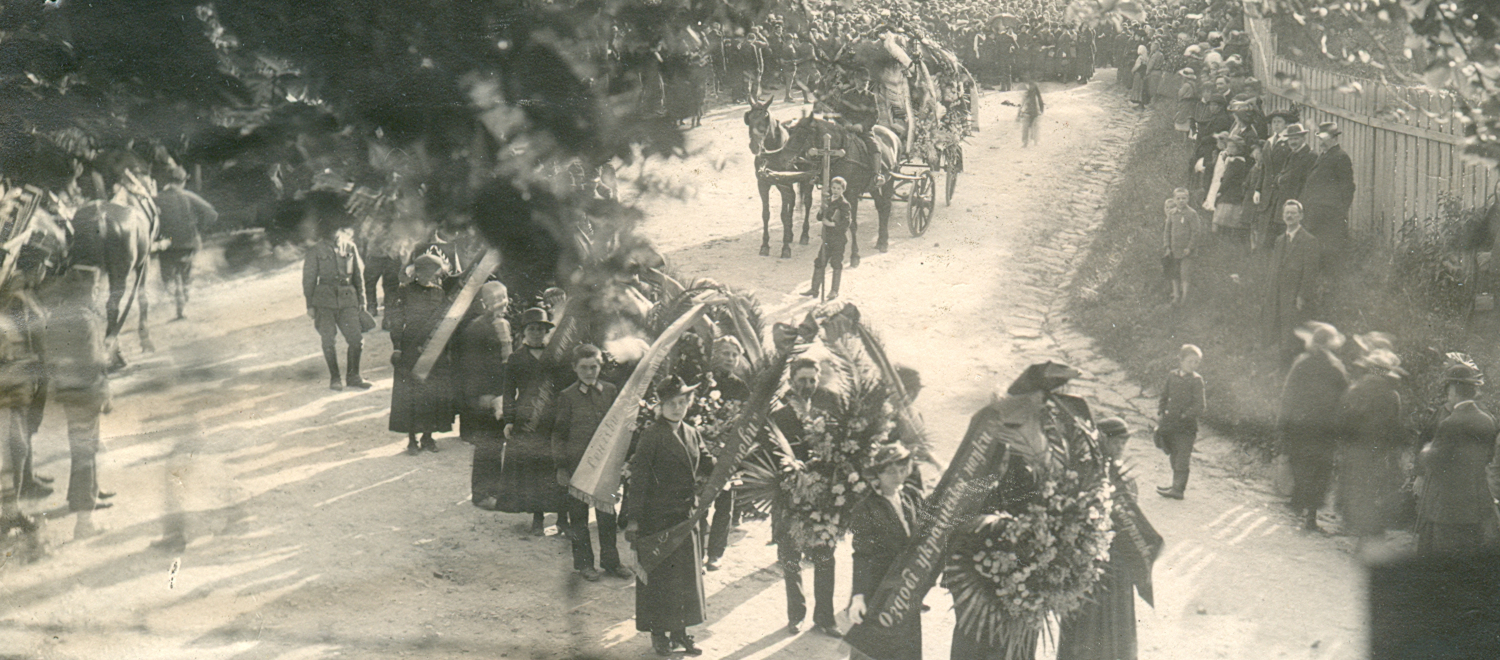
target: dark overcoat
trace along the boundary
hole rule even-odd
[[[499,498],[504,446],[503,423],[495,418],[493,409],[481,404],[483,397],[502,397],[507,361],[511,352],[512,340],[508,321],[491,313],[485,313],[471,317],[458,331],[455,338],[454,357],[458,397],[456,403],[460,424],[460,438],[474,445],[470,487],[477,503],[489,496]]]
[[[697,476],[711,471],[714,460],[707,452],[696,429],[685,423],[674,424],[659,418],[641,434],[630,467],[626,507],[631,521],[636,521],[638,534],[645,536],[659,533],[687,520],[697,504]],[[697,526],[693,526],[688,539],[636,584],[636,630],[663,633],[680,630],[703,622],[706,603],[702,577],[702,541]]]
[[[850,530],[852,535],[853,565],[851,595],[865,594],[867,601],[874,596],[882,580],[905,548],[911,536],[903,526],[891,502],[877,493],[872,493],[855,505],[850,514]],[[877,644],[860,649],[874,660],[919,660],[922,656],[922,638],[919,604],[915,604],[898,625],[889,629],[872,627],[881,633]],[[904,487],[901,493],[902,515],[914,531],[917,524],[918,496]]]
[[[1318,348],[1303,353],[1296,358],[1284,384],[1278,425],[1282,452],[1289,457],[1294,479],[1291,505],[1298,510],[1315,509],[1322,505],[1329,487],[1339,432],[1339,406],[1347,385],[1347,375],[1341,362],[1329,352]]]
[[[1464,525],[1486,523],[1496,516],[1486,480],[1485,466],[1490,462],[1497,434],[1496,420],[1470,400],[1458,404],[1450,415],[1439,424],[1434,439],[1420,454],[1419,465],[1424,482],[1417,512],[1421,520],[1442,525]]]
[[[1398,379],[1381,374],[1372,373],[1359,377],[1342,397],[1340,409],[1340,456],[1336,498],[1345,531],[1362,537],[1383,532],[1395,509],[1397,493],[1403,481],[1398,458],[1407,444]]]
[[[1284,205],[1287,200],[1294,199],[1301,201],[1301,197],[1308,174],[1316,163],[1317,157],[1305,143],[1299,150],[1289,150],[1281,167],[1275,174],[1275,187],[1276,195],[1272,202],[1271,211],[1276,222],[1282,222]]]
[[[1314,233],[1327,238],[1341,236],[1346,229],[1348,212],[1355,192],[1355,185],[1351,158],[1337,145],[1333,145],[1318,156],[1308,173],[1299,198],[1306,210],[1304,222]]]
[[[412,370],[447,310],[451,301],[443,289],[438,287],[423,287],[413,281],[397,288],[394,303],[388,306],[389,329],[393,350],[402,352],[395,362],[389,430],[402,433],[427,433],[451,431],[454,417],[452,355],[448,350],[443,350],[426,380],[417,381]]]
[[[568,496],[565,488],[557,483],[555,465],[551,451],[547,410],[555,393],[559,371],[546,365],[523,346],[512,353],[506,364],[504,387],[504,424],[514,424],[511,437],[506,440],[506,452],[500,487],[499,510],[509,512],[559,511]],[[527,429],[532,420],[538,421],[535,427]]]
[[[1273,343],[1285,341],[1293,329],[1310,319],[1311,309],[1314,305],[1319,283],[1320,250],[1318,238],[1304,227],[1297,232],[1292,240],[1288,241],[1284,233],[1277,237],[1270,265],[1266,307],[1262,315],[1268,323],[1267,332]],[[1304,308],[1299,310],[1296,304],[1298,296],[1304,299]]]

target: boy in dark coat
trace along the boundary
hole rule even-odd
[[[1160,398],[1158,412],[1158,429],[1163,445],[1162,449],[1169,454],[1173,475],[1173,484],[1168,487],[1158,487],[1157,494],[1172,499],[1183,499],[1189,477],[1192,452],[1198,429],[1198,420],[1206,408],[1205,385],[1203,379],[1196,371],[1202,359],[1202,351],[1196,345],[1184,344],[1179,351],[1179,368],[1169,374]]]
[[[599,379],[603,361],[601,350],[591,344],[582,344],[573,349],[572,366],[578,380],[561,391],[556,401],[551,436],[551,444],[559,485],[568,483],[587,450],[595,432],[616,398],[618,390],[614,384]],[[598,581],[600,574],[594,567],[594,554],[588,526],[590,505],[571,495],[564,502],[573,554],[574,568],[586,581]],[[612,507],[596,509],[600,544],[600,563],[605,572],[620,578],[629,578],[633,575],[621,565],[616,543],[617,516]]]
[[[843,259],[851,220],[851,206],[843,194],[848,183],[841,177],[834,177],[829,185],[829,196],[818,216],[822,228],[822,245],[815,261],[811,287],[803,296],[819,296],[824,292],[824,268],[832,267],[832,283],[827,292],[827,300],[838,297],[841,280]]]
[[[629,515],[628,538],[658,534],[688,520],[698,503],[697,478],[712,471],[714,459],[706,450],[696,429],[683,421],[691,402],[693,387],[687,385],[677,376],[665,378],[655,389],[660,401],[656,421],[642,433],[630,465],[627,493]],[[685,628],[703,623],[706,604],[702,576],[702,542],[697,527],[691,527],[688,539],[636,584],[636,629],[651,633],[653,649],[660,656],[670,655],[675,647],[690,655],[702,655]]]

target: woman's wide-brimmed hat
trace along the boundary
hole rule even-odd
[[[542,308],[535,307],[525,310],[523,313],[520,325],[523,329],[528,326],[535,324],[543,325],[549,328],[554,327],[554,325],[550,318],[548,311]]]
[[[1443,383],[1454,382],[1462,382],[1480,386],[1484,385],[1484,376],[1477,368],[1468,364],[1460,363],[1449,366],[1444,372],[1442,380]]]
[[[907,460],[911,457],[911,451],[899,442],[890,442],[878,446],[873,449],[866,467],[869,471],[878,471],[888,466]]]
[[[1369,352],[1356,360],[1355,365],[1382,372],[1399,377],[1409,375],[1400,365],[1402,360],[1393,351],[1381,348]]]
[[[698,388],[698,384],[688,384],[681,377],[674,375],[670,375],[659,382],[655,387],[654,391],[658,399],[664,401],[671,398],[692,393]]]
[[[412,264],[414,271],[423,267],[435,267],[441,275],[448,275],[447,264],[439,257],[430,253],[424,253],[413,260]]]
[[[1352,339],[1360,349],[1366,353],[1372,352],[1378,349],[1382,349],[1394,352],[1394,337],[1388,333],[1377,331],[1373,331],[1365,333],[1353,335]]]
[[[1196,78],[1196,74],[1195,70],[1191,67],[1185,67],[1178,72],[1179,76],[1187,78]]]
[[[1293,332],[1303,341],[1306,348],[1320,347],[1330,350],[1338,350],[1345,342],[1345,336],[1333,325],[1317,321],[1311,321],[1298,328]]]

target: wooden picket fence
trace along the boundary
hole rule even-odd
[[[1440,194],[1456,195],[1466,209],[1482,208],[1492,202],[1500,177],[1484,165],[1465,163],[1461,154],[1464,141],[1461,125],[1453,118],[1454,98],[1449,94],[1418,87],[1399,86],[1303,65],[1273,55],[1255,63],[1257,75],[1265,88],[1268,111],[1295,108],[1311,134],[1321,122],[1334,122],[1342,131],[1341,146],[1352,159],[1356,190],[1349,217],[1352,234],[1377,236],[1392,245],[1403,222],[1409,218],[1427,219],[1438,216]],[[1246,16],[1247,27],[1258,53],[1275,54],[1275,42],[1267,21]]]

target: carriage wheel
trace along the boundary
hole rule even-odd
[[[908,200],[908,227],[913,236],[922,236],[929,226],[936,197],[936,187],[935,178],[932,170],[928,169],[922,173],[921,177],[914,182]]]

